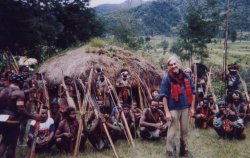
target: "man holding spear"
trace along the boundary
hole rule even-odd
[[[20,90],[20,86],[22,86],[23,82],[22,78],[20,74],[15,73],[10,76],[10,84],[4,88],[0,91],[0,124],[0,132],[2,136],[2,140],[0,146],[0,157],[3,157],[6,151],[6,157],[11,158],[15,158],[15,154],[17,141],[19,136],[20,128],[20,123],[21,117],[26,117],[24,118],[29,119],[40,120],[40,115],[34,115],[29,113],[25,108],[24,99],[25,101],[25,96],[24,91]]]

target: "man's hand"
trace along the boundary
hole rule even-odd
[[[156,123],[155,126],[155,128],[160,129],[162,128],[162,123]]]
[[[195,109],[194,111],[193,105],[189,110],[189,116],[193,117],[195,113]]]
[[[171,122],[172,121],[172,117],[170,112],[168,111],[166,111],[166,120]]]
[[[99,115],[99,116],[102,123],[106,123],[106,120],[104,115],[102,114]]]

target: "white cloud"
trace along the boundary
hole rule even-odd
[[[97,6],[101,4],[118,4],[123,2],[126,0],[90,0],[90,7],[94,7]]]

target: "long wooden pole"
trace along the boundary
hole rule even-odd
[[[215,95],[214,90],[211,83],[212,82],[210,78],[209,83],[210,81],[209,85],[210,83],[210,88],[213,99],[215,105],[216,111],[217,112],[219,112],[219,108],[217,104],[217,99]]]
[[[127,122],[124,112],[122,110],[121,114],[122,120],[124,124],[125,129],[127,133],[128,137],[129,138],[131,143],[134,148],[135,146],[135,145],[134,141],[132,137],[132,135]],[[118,107],[122,108],[122,107],[119,101],[119,98],[116,91],[115,90],[113,86],[109,80],[106,76],[105,77],[104,75],[105,79],[113,92],[115,97],[117,101]]]
[[[208,79],[207,82],[205,92],[204,97],[207,97],[209,86],[210,88],[210,83],[211,77],[212,65],[210,68],[209,74],[207,74]]]
[[[36,146],[38,138],[38,134],[40,127],[40,121],[36,121],[35,125],[35,129],[34,136],[31,147],[29,158],[35,158],[36,156]],[[40,109],[38,113],[40,114],[38,115],[40,115],[42,111],[42,106],[43,106],[41,103],[40,108]],[[40,102],[40,98],[38,95],[38,99],[37,97],[39,104]]]
[[[227,84],[226,80],[227,68],[227,55],[228,53],[227,48],[228,32],[228,22],[229,6],[229,0],[227,2],[227,7],[226,22],[225,34],[224,49],[224,59],[225,57],[224,62],[224,76],[225,84],[224,82],[225,88],[225,97],[226,99],[227,91]]]
[[[76,142],[74,150],[73,158],[77,158],[79,151],[80,144],[81,140],[81,136],[83,128],[83,116],[84,112],[82,108],[83,105],[82,104],[80,99],[80,95],[78,90],[77,87],[75,80],[74,83],[75,87],[77,98],[79,108],[80,116],[79,126],[78,129]]]
[[[47,87],[46,82],[44,79],[43,74],[41,74],[42,81],[43,85],[43,91],[45,99],[45,102],[48,108],[48,117],[51,117],[50,103],[49,100],[49,95]]]
[[[76,106],[73,99],[72,98],[69,94],[68,89],[65,83],[64,79],[63,70],[62,71],[61,77],[62,83],[62,85],[64,89],[66,94],[66,98],[69,106],[74,108],[75,110],[76,108]]]
[[[108,138],[110,144],[112,148],[114,154],[116,158],[120,158],[119,157],[117,153],[116,149],[113,142],[107,127],[105,123],[103,121],[102,126],[104,127],[105,133]],[[97,109],[93,100],[88,93],[87,95],[86,93],[86,98],[87,96],[88,100],[94,109],[94,112],[96,116],[97,119],[98,117],[98,113]]]
[[[111,91],[109,89],[108,93],[109,92],[111,99],[114,105],[116,105],[116,103]],[[126,130],[124,127],[125,132],[124,130],[124,133],[129,144],[131,144],[130,139],[129,140],[128,136],[126,132]],[[108,85],[107,81],[105,81],[107,85]],[[119,100],[118,101],[119,103]],[[123,125],[123,124],[122,123],[122,125]]]
[[[144,109],[143,98],[142,97],[140,86],[138,85],[139,100],[140,99],[140,106],[142,110]],[[139,83],[138,83],[139,84]]]

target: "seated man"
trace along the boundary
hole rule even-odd
[[[150,108],[145,108],[143,111],[143,113],[140,120],[140,135],[143,139],[147,139],[151,140],[160,139],[161,137],[165,137],[167,134],[167,121],[163,112],[159,109],[157,107],[158,104],[151,104]]]
[[[120,124],[115,124],[115,123],[108,113],[103,113],[106,111],[104,106],[100,106],[100,109],[101,113],[99,113],[98,117],[93,113],[95,112],[91,112],[87,121],[87,135],[90,142],[96,150],[102,150],[110,147],[110,144],[105,131],[104,128],[103,124],[105,123],[111,136],[113,142],[114,142],[121,137],[122,133],[122,128],[118,125]]]
[[[123,110],[127,123],[133,138],[135,138],[136,134],[135,131],[136,133],[135,122],[135,117],[133,112],[132,112],[129,104],[124,104],[122,107],[122,109],[118,108],[115,109],[115,115],[114,117],[117,122],[122,122],[121,115],[121,113]]]
[[[62,118],[62,113],[60,112],[60,108],[58,103],[55,99],[50,103],[51,117],[54,121],[55,128],[55,132],[56,131],[58,127],[60,122],[61,122]]]
[[[227,74],[225,80],[226,78],[227,90],[227,94],[234,91],[235,90],[239,90],[239,86],[241,83],[240,77],[239,75],[239,71],[238,73],[240,66],[238,64],[234,63],[230,64],[228,64],[228,71],[229,73]]]
[[[247,104],[245,104],[243,97],[240,91],[239,90],[235,90],[233,91],[228,93],[227,98],[229,105],[232,109],[237,112],[238,116],[244,120],[245,121],[246,121],[248,109]]]
[[[165,113],[165,112],[162,100],[160,97],[159,90],[155,89],[154,88],[151,92],[152,97],[151,104],[153,104],[157,105],[157,108],[161,110],[162,110],[163,113]]]
[[[64,112],[64,119],[60,122],[57,130],[56,131],[55,137],[56,139],[56,144],[60,151],[60,152],[73,153],[74,151],[75,146],[76,142],[78,129],[79,127],[79,123],[76,118],[76,112],[74,108],[70,107],[68,107]],[[84,133],[84,129],[86,129],[87,128],[83,128],[83,132],[81,136],[80,149],[81,152],[84,151],[86,139],[86,135]],[[84,124],[83,125],[84,127]]]
[[[231,109],[230,107],[226,107],[224,101],[220,101],[219,103],[218,101],[219,110],[220,111],[216,113],[213,122],[214,127],[219,136],[223,138],[228,138],[232,139],[234,137],[237,139],[244,139],[245,137],[244,133],[243,135],[244,128],[243,119],[242,119],[238,117],[236,112]]]
[[[29,131],[28,137],[29,139],[27,143],[29,147],[31,147],[34,140],[36,141],[36,151],[45,151],[49,149],[51,147],[52,143],[52,139],[54,135],[55,130],[54,121],[53,119],[48,117],[48,109],[47,107],[43,107],[41,114],[41,120],[42,121],[38,122],[34,120],[31,121]]]
[[[214,116],[212,111],[209,106],[209,102],[207,98],[204,98],[200,103],[196,108],[195,115],[193,116],[195,119],[195,126],[199,128],[208,128],[210,124],[211,125],[212,125],[212,121]]]

